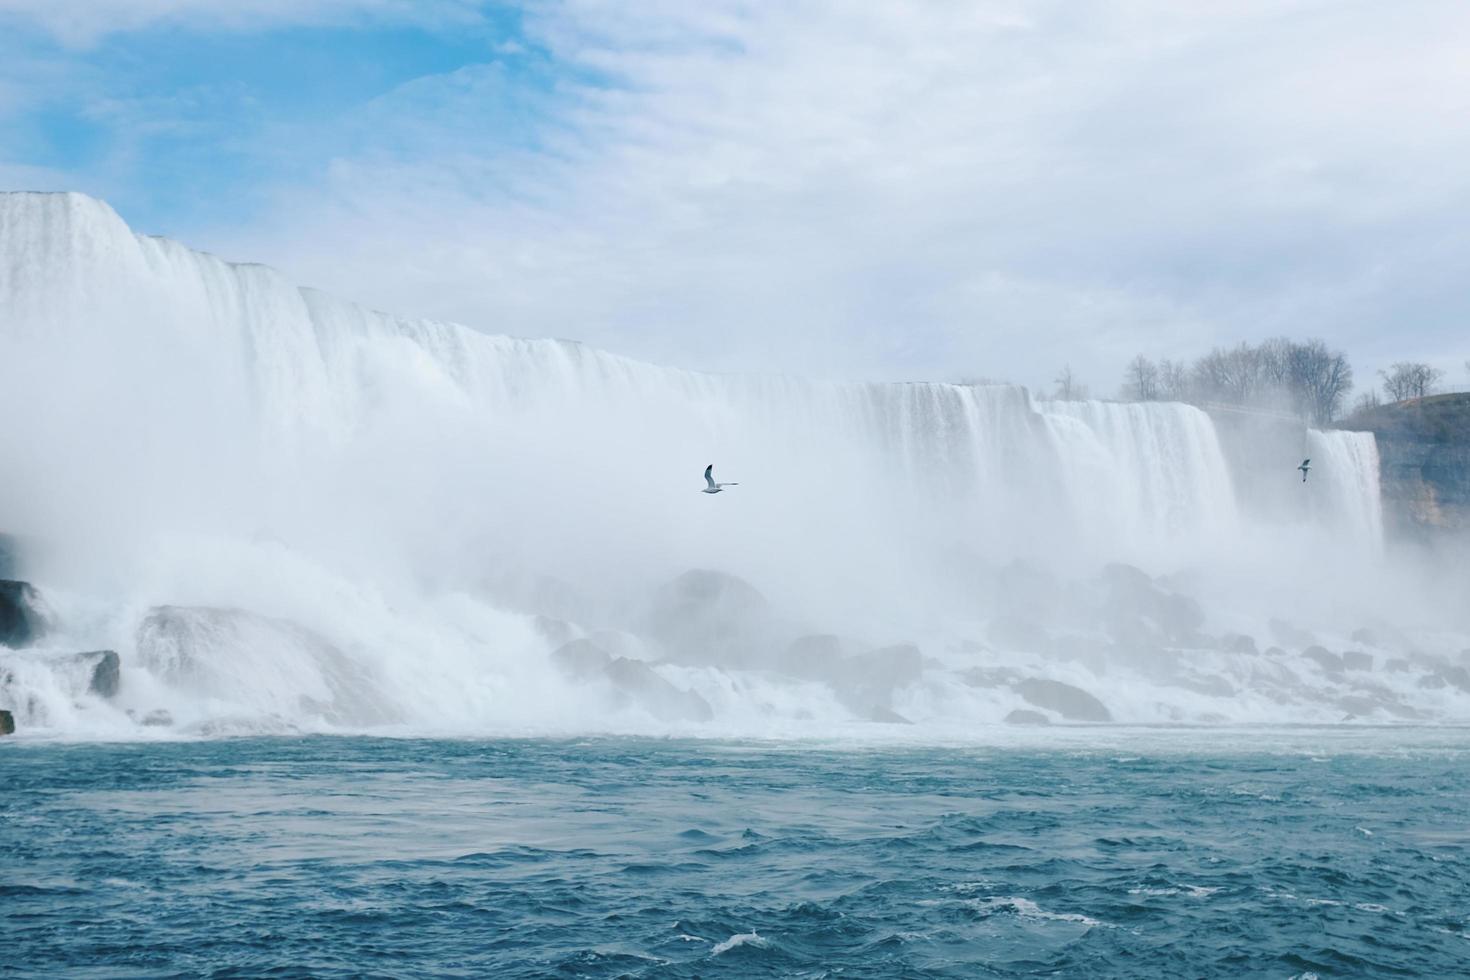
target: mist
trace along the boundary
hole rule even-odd
[[[106,204],[77,194],[0,195],[0,460],[0,530],[19,540],[20,575],[42,588],[46,635],[6,657],[5,684],[28,726],[109,736],[280,730],[623,731],[969,737],[1001,723],[1457,722],[1470,718],[1470,691],[1458,684],[1470,623],[1452,595],[1466,587],[1460,551],[1427,554],[1385,537],[1373,436],[1263,422],[1225,426],[1188,404],[1035,401],[1023,387],[817,381],[772,374],[710,375],[635,361],[570,341],[507,338],[448,323],[400,320],[294,284],[265,266],[232,264],[166,240],[135,235]],[[123,681],[112,698],[89,695],[70,652],[116,650]],[[735,486],[715,497],[699,493],[707,463]],[[1309,455],[1314,467],[1304,484],[1294,466]]]

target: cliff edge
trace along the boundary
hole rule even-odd
[[[1385,524],[1392,532],[1422,538],[1449,533],[1470,535],[1470,393],[1455,393],[1403,401],[1356,413],[1336,423],[1339,428],[1373,432],[1379,451]]]

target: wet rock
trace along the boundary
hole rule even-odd
[[[14,733],[16,729],[13,713],[7,709],[0,709],[0,736],[10,735]]]
[[[46,633],[45,607],[38,592],[30,583],[13,580],[0,580],[0,645],[16,648],[30,645]]]
[[[680,689],[659,675],[645,662],[620,657],[610,661],[605,670],[606,675],[616,689],[629,697],[660,720],[668,722],[685,721],[705,722],[713,719],[713,710],[705,699],[696,692]]]
[[[88,678],[87,689],[89,693],[105,698],[111,698],[117,694],[120,682],[120,661],[117,653],[110,650],[101,650],[74,654],[67,658],[79,664],[87,673]]]
[[[752,585],[731,574],[710,570],[689,570],[660,588],[639,623],[639,631],[660,642],[669,661],[748,668],[772,665],[783,646],[775,643],[776,624],[768,602]]]
[[[895,691],[920,679],[923,669],[923,657],[918,647],[912,644],[898,644],[849,657],[839,663],[834,674],[829,679],[829,685],[843,705],[861,717],[871,717],[892,713],[892,699]]]
[[[1369,716],[1385,706],[1381,700],[1371,697],[1359,695],[1350,695],[1338,699],[1336,705],[1347,714],[1344,720],[1353,720],[1357,718]]]
[[[237,609],[203,607],[161,606],[151,609],[137,627],[136,646],[140,664],[170,685],[239,705],[254,713],[251,717],[276,716],[289,717],[303,710],[317,715],[329,723],[359,726],[380,724],[398,719],[371,668],[352,658],[327,639],[297,623]]]
[[[550,655],[552,662],[565,674],[575,680],[584,681],[603,675],[613,658],[604,650],[588,639],[580,638],[565,643]]]
[[[1303,650],[1301,656],[1318,664],[1322,669],[1331,673],[1340,673],[1344,669],[1343,660],[1340,656],[1318,645],[1313,645]]]
[[[708,721],[714,716],[711,707],[697,692],[680,689],[662,677],[645,661],[624,657],[614,657],[590,639],[580,638],[566,643],[551,654],[551,660],[568,678],[578,683],[606,682],[621,700],[635,704],[662,721]]]
[[[1239,654],[1258,655],[1258,650],[1255,638],[1244,634],[1225,634],[1220,640],[1220,649],[1226,652]]]
[[[173,719],[170,713],[164,709],[155,709],[148,712],[141,720],[142,725],[148,727],[168,727],[173,725]]]
[[[1110,712],[1097,698],[1080,688],[1055,680],[1039,678],[1025,678],[1016,687],[1017,692],[1032,705],[1054,711],[1071,721],[1107,722],[1112,720]]]
[[[1120,642],[1135,642],[1145,638],[1139,636],[1135,620],[1142,616],[1165,638],[1171,642],[1198,645],[1198,632],[1205,620],[1199,604],[1190,597],[1160,588],[1142,571],[1132,566],[1114,563],[1103,568],[1101,580],[1106,597],[1105,624],[1114,638]]]
[[[1369,671],[1373,669],[1374,659],[1372,655],[1361,651],[1345,651],[1342,655],[1342,661],[1344,669],[1358,671]]]
[[[1017,725],[1042,726],[1051,724],[1050,718],[1040,712],[1027,709],[1014,709],[1007,714],[1003,720],[1006,724]]]

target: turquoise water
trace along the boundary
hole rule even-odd
[[[1470,736],[1456,732],[1234,732],[1228,734],[1147,732],[1018,747],[865,747],[628,739],[452,741],[316,737],[131,744],[63,744],[10,740],[0,746],[0,974],[23,976],[893,977],[1124,976],[1464,976],[1470,973]]]

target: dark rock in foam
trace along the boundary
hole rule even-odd
[[[1055,711],[1067,720],[1095,722],[1107,722],[1113,720],[1106,706],[1091,694],[1075,686],[1055,680],[1040,678],[1028,678],[1016,684],[1016,690],[1026,701],[1035,706]]]
[[[647,662],[625,657],[613,657],[590,639],[580,638],[568,642],[551,654],[551,660],[568,678],[578,683],[607,682],[620,698],[637,705],[663,722],[712,720],[713,711],[707,701],[696,692],[679,688],[662,677]]]
[[[1006,724],[1036,726],[1047,725],[1051,723],[1049,718],[1040,712],[1028,709],[1014,709],[1007,714],[1003,720]]]
[[[710,721],[714,713],[706,700],[696,692],[679,688],[659,675],[646,662],[620,657],[611,661],[604,670],[616,689],[630,697],[661,721]]]
[[[1302,657],[1318,664],[1324,670],[1330,673],[1340,673],[1344,668],[1343,658],[1319,645],[1313,645],[1302,651]]]
[[[117,653],[110,650],[100,650],[73,654],[65,658],[80,665],[87,673],[87,689],[89,693],[105,698],[111,698],[117,694],[120,684],[120,661]]]

